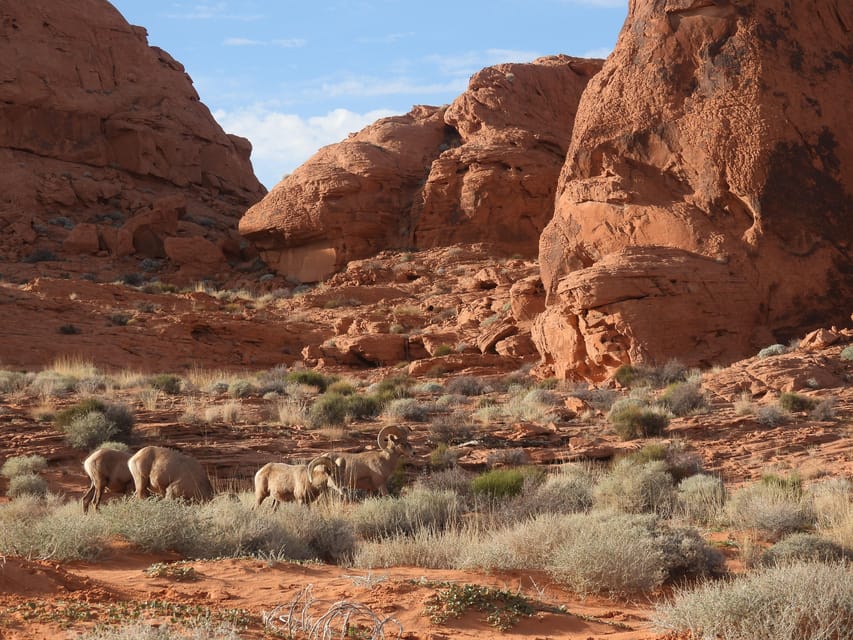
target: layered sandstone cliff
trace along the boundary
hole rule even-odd
[[[411,247],[428,248],[459,242],[487,242],[503,253],[535,256],[540,233],[551,216],[557,178],[565,156],[580,95],[589,80],[600,69],[601,61],[554,56],[526,64],[500,64],[473,75],[468,90],[447,107],[417,107],[408,114],[378,121],[341,142],[324,148],[280,183],[240,221],[240,232],[258,247],[267,263],[281,273],[307,282],[322,279],[354,259],[365,258],[383,249]]]
[[[695,365],[728,362],[819,325],[843,321],[853,301],[853,130],[849,125],[849,105],[853,99],[853,4],[840,0],[633,0],[615,50],[581,99],[569,153],[561,174],[554,216],[540,239],[541,274],[548,295],[547,310],[537,319],[533,336],[548,366],[559,376],[601,379],[622,363],[663,361],[674,357]]]
[[[0,5],[0,224],[5,239],[0,248],[9,260],[25,259],[34,252],[134,255],[187,262],[186,243],[193,244],[192,254],[202,254],[212,262],[224,262],[228,250],[239,253],[239,238],[232,236],[238,216],[266,193],[251,170],[249,141],[224,133],[200,100],[185,69],[165,51],[148,45],[145,28],[131,26],[106,0],[81,0],[73,2],[1,0]],[[194,238],[173,243],[174,238]]]

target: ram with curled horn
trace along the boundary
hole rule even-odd
[[[379,450],[375,450],[356,453],[340,453],[335,456],[335,464],[337,468],[337,477],[340,485],[351,490],[358,489],[369,492],[378,491],[381,496],[389,495],[388,482],[396,470],[401,459],[411,456],[413,451],[408,439],[408,429],[394,425],[389,425],[380,430],[377,439]]]
[[[212,499],[214,492],[210,479],[199,462],[191,456],[170,448],[155,446],[146,446],[131,457],[127,463],[134,482],[136,495],[140,498],[145,498],[149,495],[198,501],[206,501]]]
[[[333,490],[342,496],[342,492],[336,483],[334,477],[336,469],[334,463],[329,457],[322,455],[313,459],[307,464],[292,464],[269,462],[254,475],[255,505],[257,509],[268,496],[272,498],[274,511],[280,502],[291,501],[308,504],[314,501],[329,490]]]

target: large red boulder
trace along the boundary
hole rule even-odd
[[[849,106],[853,101],[853,4],[836,0],[634,0],[614,52],[588,86],[579,106],[573,137],[560,180],[554,215],[540,241],[541,277],[547,293],[547,309],[537,320],[534,336],[546,362],[559,376],[602,379],[624,362],[662,362],[675,356],[689,364],[724,363],[815,327],[842,321],[853,300],[853,129],[849,125]]]
[[[265,261],[280,273],[306,282],[322,279],[354,259],[363,259],[387,248],[427,248],[465,242],[487,242],[505,254],[536,255],[539,235],[552,214],[556,183],[564,159],[580,95],[590,78],[600,69],[602,61],[556,56],[525,64],[500,64],[473,75],[468,89],[447,108],[417,107],[405,116],[382,119],[339,143],[324,148],[275,187],[266,198],[249,210],[240,222],[240,232],[258,247]]]
[[[24,243],[43,243],[59,253],[91,252],[96,246],[91,227],[69,234],[75,225],[94,224],[107,248],[121,226],[162,199],[180,195],[186,202],[182,215],[207,222],[203,233],[214,241],[234,227],[242,212],[266,193],[252,172],[249,141],[223,132],[197,94],[183,66],[163,50],[148,45],[145,28],[132,26],[105,0],[76,0],[72,2],[29,0],[25,2],[3,2],[0,23],[0,227],[0,249],[12,260],[33,249]],[[149,227],[160,244],[177,230]]]

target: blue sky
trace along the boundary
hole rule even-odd
[[[200,96],[226,131],[248,137],[253,145],[252,162],[257,176],[269,189],[323,146],[338,141],[383,116],[406,113],[415,104],[445,105],[466,89],[469,77],[483,67],[502,62],[526,62],[540,56],[561,53],[585,57],[605,57],[611,51],[627,13],[627,0],[435,0],[415,3],[402,0],[258,0],[190,2],[171,0],[110,0],[129,22],[147,28],[150,43],[166,50],[186,67]]]

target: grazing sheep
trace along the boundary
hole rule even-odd
[[[149,493],[168,498],[182,498],[190,500],[210,500],[214,493],[209,478],[199,462],[190,456],[173,449],[155,446],[146,446],[129,459],[128,464],[135,486],[136,495],[140,498],[145,498]]]
[[[408,431],[402,427],[390,425],[383,428],[379,433],[377,439],[379,450],[368,451],[356,453],[339,453],[335,458],[335,463],[338,469],[336,474],[340,485],[352,490],[378,491],[381,496],[388,495],[388,481],[396,469],[400,459],[412,455],[412,448],[408,440]]]
[[[107,448],[100,448],[89,455],[83,462],[83,467],[92,484],[82,497],[83,512],[86,513],[91,503],[97,511],[105,490],[118,494],[127,493],[133,487],[133,481],[127,461],[132,457],[130,452]]]
[[[268,495],[272,497],[273,511],[281,502],[294,500],[305,505],[312,502],[329,489],[342,493],[333,478],[335,467],[331,459],[325,456],[318,456],[308,464],[267,463],[255,475],[254,480],[256,509]]]

